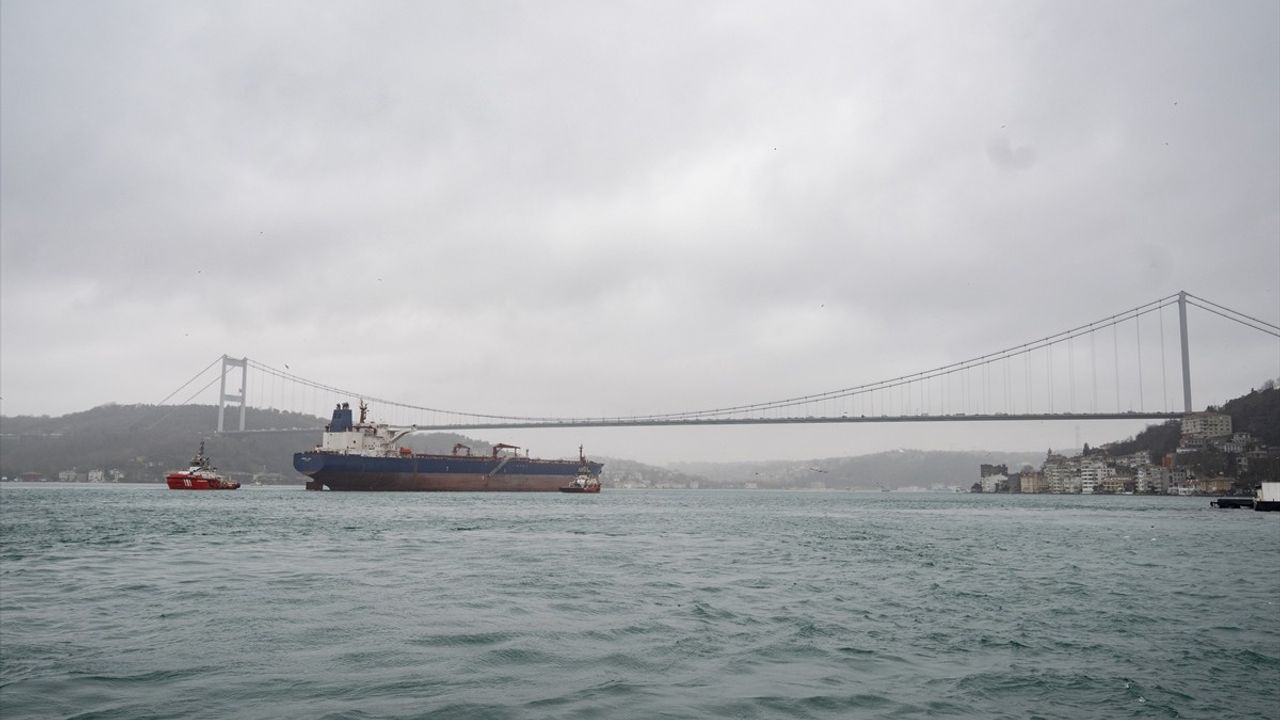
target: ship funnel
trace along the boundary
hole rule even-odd
[[[342,432],[351,430],[353,428],[352,415],[352,410],[345,402],[334,409],[328,432]]]

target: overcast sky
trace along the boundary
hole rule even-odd
[[[1260,2],[428,2],[3,2],[0,6],[0,389],[3,414],[62,414],[109,402],[156,403],[221,353],[252,358],[331,385],[416,404],[499,414],[616,415],[715,407],[831,390],[942,365],[1045,336],[1184,289],[1274,323],[1280,319],[1280,3]],[[475,435],[533,445],[535,454],[568,455],[582,441],[597,453],[654,461],[833,456],[902,447],[1032,449],[1122,438],[1142,424],[1053,424],[558,431]],[[1196,404],[1218,403],[1280,375],[1280,342],[1193,309],[1191,324]]]

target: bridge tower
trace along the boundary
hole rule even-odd
[[[1186,291],[1179,291],[1178,298],[1180,334],[1184,406],[1184,413],[1192,413],[1193,409],[1191,393],[1191,380],[1189,360],[1189,344],[1187,326],[1187,295]]]
[[[222,433],[224,429],[224,413],[227,401],[239,401],[239,431],[245,431],[245,422],[247,387],[247,358],[233,359],[224,354],[221,358],[222,362],[218,413],[217,432]],[[241,370],[241,380],[239,394],[226,394],[226,378],[228,370],[239,366]]]

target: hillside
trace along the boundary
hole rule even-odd
[[[315,432],[230,436],[217,436],[211,430],[216,426],[217,406],[106,405],[59,417],[0,417],[0,474],[10,478],[27,471],[52,477],[63,471],[120,470],[128,482],[160,482],[166,470],[181,466],[194,454],[202,440],[206,442],[206,451],[221,471],[232,473],[273,473],[295,475],[291,467],[291,453],[316,444],[324,422],[321,418],[269,410],[246,409],[246,429],[287,428],[316,428]],[[239,422],[233,412],[228,411],[227,422]]]
[[[674,469],[706,477],[710,487],[743,487],[749,484],[762,488],[888,489],[892,490],[910,487],[927,488],[934,485],[968,486],[976,475],[978,466],[983,463],[1004,463],[1015,469],[1024,464],[1038,464],[1044,457],[1039,453],[1000,453],[980,451],[942,451],[896,450],[861,456],[818,459],[803,461],[782,461],[727,463],[685,463],[673,465]]]
[[[646,464],[632,460],[606,457],[599,457],[594,459],[604,463],[604,468],[601,472],[601,483],[607,487],[645,487],[698,488],[707,486],[708,478],[699,475],[682,472],[678,470]]]
[[[165,471],[185,465],[203,440],[207,453],[222,472],[240,477],[268,475],[263,481],[301,485],[306,479],[292,469],[292,453],[317,445],[326,419],[302,414],[247,408],[245,429],[316,428],[311,432],[265,433],[258,435],[215,435],[217,407],[209,405],[166,406],[140,405],[107,405],[59,417],[0,417],[0,475],[11,478],[30,472],[53,478],[63,471],[120,470],[124,482],[161,482]],[[470,446],[475,453],[489,453],[490,444],[453,433],[429,433],[414,436],[405,442],[419,452],[448,453],[458,441]],[[226,423],[239,423],[235,412],[228,410]]]
[[[1231,415],[1233,432],[1249,433],[1258,442],[1271,447],[1280,447],[1280,390],[1272,383],[1268,383],[1264,388],[1230,400],[1219,407],[1209,406],[1209,410]],[[1104,446],[1108,454],[1115,457],[1142,451],[1147,453],[1151,462],[1158,464],[1164,455],[1175,452],[1181,436],[1181,421],[1170,420],[1158,425],[1152,425],[1132,437]]]
[[[1261,442],[1272,447],[1280,447],[1280,388],[1276,388],[1274,383],[1269,383],[1261,390],[1255,390],[1246,395],[1228,401],[1218,410],[1231,416],[1233,428],[1236,432],[1248,432]]]

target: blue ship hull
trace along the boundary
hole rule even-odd
[[[581,472],[597,477],[602,467],[601,463],[570,460],[546,460],[516,457],[483,457],[452,455],[405,455],[397,457],[379,457],[319,451],[295,453],[293,462],[295,469],[312,478],[313,484],[337,491],[514,491],[553,492],[568,484]]]

